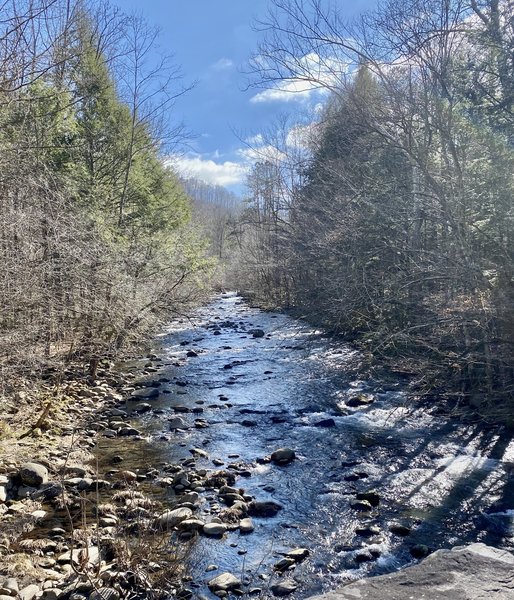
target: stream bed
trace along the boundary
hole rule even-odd
[[[114,454],[124,455],[123,467],[139,472],[189,460],[195,447],[207,454],[195,457],[195,468],[213,471],[232,468],[237,477],[234,486],[258,501],[273,501],[282,507],[274,517],[253,517],[254,532],[244,535],[236,528],[217,538],[196,536],[188,561],[195,593],[213,597],[206,583],[219,573],[231,572],[265,595],[270,582],[282,578],[272,567],[291,549],[308,548],[309,557],[292,565],[286,576],[298,585],[292,597],[301,599],[354,579],[395,570],[436,549],[478,541],[513,551],[514,547],[514,445],[507,433],[453,422],[426,408],[414,408],[408,401],[405,379],[381,381],[361,379],[355,376],[359,355],[350,347],[285,314],[265,312],[251,307],[235,294],[223,294],[188,319],[173,323],[156,341],[155,356],[125,365],[139,383],[159,381],[151,399],[144,399],[153,409],[143,414],[133,413],[132,424],[143,432],[143,439],[101,437],[96,453],[104,470]],[[215,492],[201,489],[195,517],[208,522],[224,508]],[[282,447],[293,449],[297,458],[282,467],[265,458]],[[372,500],[370,511],[357,510],[352,505],[359,494]],[[170,420],[181,418],[185,426],[170,431]],[[143,399],[126,401],[127,410],[133,411]]]

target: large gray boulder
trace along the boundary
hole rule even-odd
[[[514,555],[479,543],[475,543],[467,546],[437,551],[415,566],[408,567],[395,573],[361,580],[320,596],[314,597],[310,600],[409,600],[413,599],[434,600],[512,600],[514,596]]]
[[[23,484],[29,486],[37,487],[48,482],[48,471],[46,467],[38,463],[30,462],[23,464],[18,474],[19,475]]]

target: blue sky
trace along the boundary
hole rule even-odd
[[[175,166],[185,174],[194,175],[208,182],[225,186],[237,192],[242,191],[247,167],[251,158],[245,139],[260,139],[259,134],[268,129],[276,118],[286,113],[308,112],[322,99],[318,91],[295,94],[284,93],[280,90],[245,89],[248,79],[244,72],[249,57],[256,49],[261,34],[252,29],[253,20],[265,17],[270,4],[270,0],[112,0],[126,12],[142,14],[150,24],[161,28],[161,50],[173,54],[176,64],[181,66],[185,82],[196,81],[196,87],[177,101],[174,108],[177,122],[182,121],[194,135]],[[337,4],[350,17],[375,4],[374,0],[337,0]]]

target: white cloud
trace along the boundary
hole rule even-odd
[[[246,138],[245,140],[248,144],[255,145],[261,145],[265,142],[264,141],[263,135],[259,133],[259,134],[254,135]]]
[[[267,89],[254,95],[249,101],[253,103],[277,102],[284,102],[304,100],[309,98],[316,90],[321,91],[318,85],[307,81],[302,81],[294,80],[280,82],[273,88]]]
[[[281,150],[270,144],[266,145],[262,145],[258,147],[250,148],[242,148],[238,150],[238,153],[244,161],[251,164],[255,162],[266,161],[274,162],[283,160],[287,157]]]
[[[234,62],[231,59],[227,58],[222,58],[215,62],[212,66],[212,68],[216,70],[225,70],[230,69],[234,66]]]
[[[225,186],[230,185],[239,184],[243,182],[247,173],[247,166],[232,161],[216,162],[211,159],[207,159],[203,158],[199,155],[190,155],[186,156],[177,156],[170,159],[171,164],[183,177],[195,177],[204,181],[209,184]]]
[[[298,76],[278,81],[275,86],[258,93],[249,100],[253,103],[299,101],[308,99],[314,94],[323,94],[328,92],[331,88],[336,87],[342,82],[349,70],[349,64],[346,60],[335,57],[322,57],[315,53],[310,53],[300,58],[295,59],[289,70]]]

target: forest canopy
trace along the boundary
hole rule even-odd
[[[157,32],[139,17],[128,16],[106,3],[69,0],[18,0],[3,3],[0,36],[0,196],[1,284],[0,348],[3,380],[18,372],[37,374],[50,361],[78,354],[92,359],[112,355],[126,343],[136,340],[169,312],[180,310],[199,293],[209,265],[204,243],[189,225],[191,205],[176,175],[163,158],[181,139],[181,124],[174,122],[173,101],[187,91],[177,67],[156,52]]]

